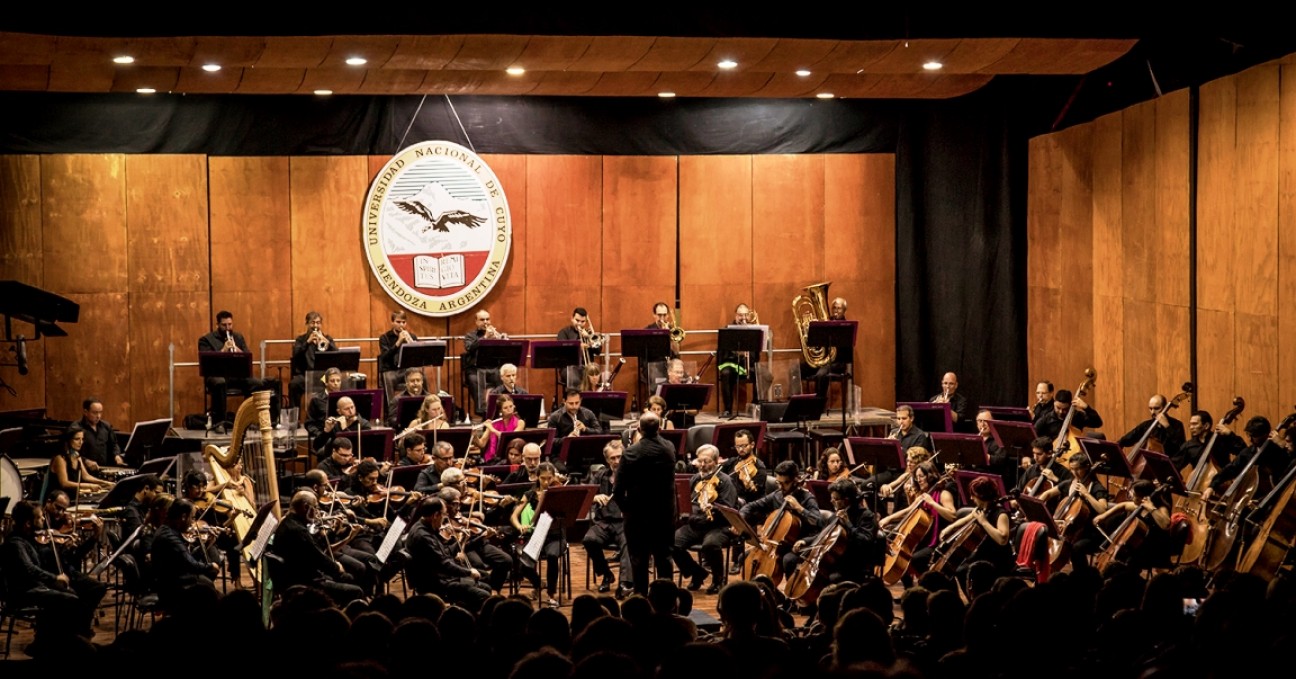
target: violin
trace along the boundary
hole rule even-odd
[[[713,520],[713,516],[712,505],[718,497],[718,470],[706,478],[698,481],[693,488],[694,500],[709,521]]]
[[[336,503],[339,507],[348,507],[357,502],[360,498],[340,492],[329,492],[327,491],[318,498],[319,507],[330,508]]]
[[[78,545],[80,540],[79,536],[71,532],[64,532],[56,530],[41,529],[35,532],[35,541],[40,545],[74,546]]]
[[[218,537],[229,533],[229,529],[224,527],[217,527],[209,525],[206,521],[200,520],[195,520],[185,531],[181,536],[186,542],[191,544],[200,543],[206,545]]]
[[[401,504],[411,499],[416,499],[422,495],[413,491],[408,491],[398,485],[390,488],[380,488],[370,493],[365,500],[369,503],[376,503],[389,502],[392,504]]]
[[[255,514],[245,509],[239,509],[230,501],[217,498],[212,492],[206,492],[203,497],[194,501],[195,510],[201,513],[206,512],[210,509],[220,515],[229,516],[232,512],[241,514],[248,518],[254,518]]]
[[[754,480],[759,470],[755,455],[754,454],[739,460],[735,465],[732,472],[748,490],[756,490]]]

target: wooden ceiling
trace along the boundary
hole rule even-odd
[[[997,75],[1079,75],[1106,65],[1129,51],[1137,40],[1120,38],[992,38],[876,40],[471,34],[460,35],[208,36],[186,37],[79,37],[0,32],[0,91],[107,93],[151,88],[159,92],[218,94],[311,94],[320,89],[339,94],[398,95],[420,94],[451,95],[655,96],[665,91],[688,97],[804,98],[826,93],[845,98],[950,98],[976,91]],[[133,65],[116,65],[111,59],[121,54],[135,57]],[[368,60],[363,66],[347,66],[346,59],[358,56]],[[739,63],[727,72],[716,65],[725,58]],[[929,59],[944,65],[936,72],[922,69]],[[509,76],[504,69],[517,66],[526,72]],[[219,72],[204,71],[207,63],[220,64]],[[808,77],[794,74],[798,68],[812,71]]]

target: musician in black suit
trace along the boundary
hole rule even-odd
[[[1259,483],[1255,496],[1260,497],[1269,492],[1288,468],[1293,458],[1291,453],[1292,445],[1288,438],[1273,430],[1269,420],[1263,416],[1254,416],[1247,423],[1244,429],[1250,445],[1241,450],[1213,479],[1203,495],[1204,501],[1225,493],[1258,454],[1254,467],[1258,473]],[[1218,441],[1224,441],[1227,434],[1232,439],[1238,439],[1227,426],[1222,423],[1215,428],[1221,435]],[[1238,445],[1231,440],[1225,443],[1235,449]]]
[[[845,540],[845,549],[836,559],[826,576],[829,583],[845,581],[860,582],[870,575],[873,569],[881,560],[885,544],[878,540],[878,520],[876,514],[860,501],[859,487],[848,477],[833,482],[829,488],[836,526],[840,526],[845,533],[837,539]],[[793,570],[804,561],[804,548],[815,544],[816,538],[798,540],[785,563],[789,570],[785,571],[785,576],[790,576]],[[820,538],[829,537],[821,531]],[[827,567],[822,562],[821,568]],[[830,527],[825,525],[824,531]]]
[[[290,503],[290,511],[277,526],[274,534],[272,551],[283,563],[277,564],[273,576],[277,588],[284,589],[298,584],[309,585],[324,590],[340,608],[353,600],[364,598],[365,594],[362,588],[350,582],[351,578],[341,564],[330,553],[323,530],[312,530],[311,525],[318,517],[318,501],[314,491],[302,490],[294,494]]]
[[[417,341],[418,337],[407,330],[407,319],[405,310],[395,310],[390,313],[391,328],[379,337],[379,367],[382,372],[395,371],[399,369],[396,363],[401,346],[409,342]]]
[[[722,417],[727,418],[732,417],[739,381],[750,376],[756,362],[748,352],[726,351],[719,354],[717,361],[717,370],[720,390],[724,411]],[[751,319],[755,316],[747,304],[740,304],[735,308],[733,325],[745,325],[756,322]]]
[[[271,400],[271,420],[277,423],[280,405],[278,385],[272,380],[253,377],[228,379],[219,377],[209,377],[204,380],[211,395],[212,403],[210,415],[214,425],[225,421],[226,413],[226,396],[229,388],[244,389],[249,393],[262,390],[270,390],[275,393]],[[217,328],[198,339],[198,352],[251,352],[243,335],[234,330],[233,313],[222,309],[216,316]]]
[[[159,478],[155,475],[150,474],[137,481],[138,487],[131,500],[122,507],[119,517],[120,521],[120,540],[126,540],[138,529],[144,525],[150,507],[160,493],[164,492],[164,486]]]
[[[85,432],[85,439],[80,453],[90,472],[97,472],[100,465],[126,466],[126,462],[115,432],[111,425],[103,420],[104,404],[94,397],[83,400],[83,417],[73,425]]]
[[[695,561],[689,551],[689,547],[700,545],[702,559],[710,569],[712,584],[707,590],[708,595],[718,593],[725,580],[723,551],[731,542],[732,535],[727,521],[721,513],[712,509],[715,504],[736,509],[738,502],[738,490],[728,475],[720,471],[718,460],[718,450],[714,445],[706,444],[698,448],[695,463],[699,471],[690,479],[691,499],[691,512],[686,523],[677,529],[674,536],[673,557],[681,572],[691,577],[690,590],[697,591],[706,579],[707,571]],[[707,493],[707,502],[703,504],[702,493]]]
[[[597,415],[591,410],[581,405],[581,392],[574,388],[567,388],[564,395],[564,408],[551,413],[547,421],[548,427],[556,430],[556,439],[560,440],[574,433],[578,435],[584,433],[597,434],[602,432],[602,426]]]
[[[332,338],[322,332],[322,315],[312,310],[305,315],[306,332],[295,338],[291,359],[291,376],[289,388],[290,407],[300,407],[305,391],[305,376],[307,371],[315,369],[316,352],[320,350],[336,351],[337,347]]]
[[[164,607],[187,585],[198,583],[210,585],[220,569],[217,564],[195,558],[183,537],[192,525],[194,516],[194,504],[183,498],[174,501],[167,511],[166,520],[156,533],[150,548],[150,561],[159,600]]]
[[[1166,405],[1166,397],[1157,393],[1149,399],[1148,408],[1153,417],[1141,422],[1119,439],[1119,445],[1124,448],[1128,448],[1138,443],[1151,428],[1156,425],[1148,439],[1160,442],[1166,455],[1173,459],[1177,458],[1180,446],[1185,442],[1185,430],[1182,422],[1162,412]]]
[[[337,400],[337,416],[328,418],[324,422],[319,434],[312,441],[312,445],[317,454],[329,449],[330,444],[334,441],[337,433],[343,431],[359,431],[371,428],[370,423],[366,418],[358,415],[355,403],[350,397],[344,396]]]
[[[1053,410],[1055,397],[1055,390],[1052,382],[1047,380],[1038,382],[1035,390],[1036,402],[1031,408],[1032,422],[1036,423],[1045,415]]]
[[[1070,390],[1061,389],[1056,392],[1052,410],[1043,414],[1035,423],[1035,429],[1038,434],[1055,440],[1061,431],[1069,410],[1074,402],[1075,408],[1070,426],[1081,431],[1088,429],[1101,429],[1103,421],[1100,415],[1082,399],[1074,395]]]
[[[833,362],[816,367],[807,363],[803,352],[801,358],[800,370],[803,383],[814,380],[816,397],[826,398],[832,377],[846,374],[851,359],[849,355],[843,356],[840,351]],[[829,310],[829,320],[839,321],[846,320],[847,302],[844,298],[839,297],[832,300]],[[843,403],[848,400],[843,394]]]
[[[478,611],[491,592],[488,587],[480,583],[482,576],[481,572],[467,564],[466,554],[461,560],[441,536],[440,529],[446,518],[447,512],[444,502],[438,496],[422,499],[414,513],[415,523],[408,534],[406,548],[411,557],[405,571],[415,592],[436,594],[471,611]]]
[[[952,420],[955,432],[970,433],[975,431],[972,421],[977,410],[976,407],[966,395],[957,391],[958,387],[957,375],[952,372],[946,372],[942,378],[942,393],[932,397],[928,402],[935,403],[948,403],[950,407]]]
[[[751,432],[743,428],[734,434],[734,449],[737,454],[725,460],[720,466],[720,471],[729,476],[735,487],[738,497],[736,507],[766,496],[768,469],[762,460],[756,456],[756,443]],[[745,469],[749,469],[754,465],[756,471],[752,473],[740,473],[739,464]]]
[[[617,591],[618,595],[632,588],[633,582],[628,552],[625,544],[624,517],[620,508],[613,499],[616,475],[625,452],[620,440],[613,440],[606,445],[603,450],[606,467],[595,474],[594,481],[598,488],[593,500],[591,524],[582,541],[595,576],[602,578],[597,590],[601,593],[608,592],[615,581],[603,549],[615,549],[620,563],[621,583]]]
[[[659,436],[661,419],[652,413],[644,413],[639,420],[639,430],[644,438],[626,450],[614,487],[613,498],[621,509],[625,518],[626,543],[631,564],[634,592],[646,596],[649,582],[649,558],[655,563],[658,577],[670,579],[672,575],[671,550],[674,538],[674,523],[678,514],[674,486],[674,471],[676,455],[673,444]]]
[[[1065,485],[1072,479],[1072,475],[1067,466],[1059,461],[1055,461],[1053,455],[1053,440],[1047,437],[1037,437],[1031,443],[1032,463],[1020,477],[1016,486],[1016,490],[1030,494],[1031,490],[1038,488],[1035,496],[1042,495],[1046,489],[1059,485]],[[1041,474],[1047,483],[1040,483]]]
[[[785,460],[776,466],[774,472],[779,488],[754,502],[746,503],[741,510],[742,517],[754,527],[759,528],[768,517],[781,509],[785,509],[793,514],[800,522],[799,536],[803,539],[813,537],[820,529],[825,522],[812,492],[802,485],[799,479],[799,470],[795,462]],[[779,551],[785,575],[795,568],[797,561],[789,546],[781,546]]]

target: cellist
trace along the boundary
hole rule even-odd
[[[978,561],[987,561],[993,564],[998,574],[1007,575],[1013,566],[1013,550],[1011,544],[1011,521],[998,496],[998,490],[994,482],[985,476],[974,478],[967,488],[975,504],[972,511],[955,521],[939,532],[938,539],[945,540],[974,521],[985,536],[972,552],[955,571],[957,580],[965,585],[968,566]]]
[[[1053,441],[1048,437],[1040,436],[1031,442],[1032,463],[1019,478],[1016,490],[1026,494],[1038,497],[1050,488],[1070,481],[1072,476],[1066,465],[1055,460],[1053,456]]]
[[[1069,482],[1058,485],[1040,495],[1041,501],[1050,502],[1060,497],[1057,510],[1064,515],[1054,514],[1060,523],[1065,520],[1067,515],[1078,510],[1063,506],[1067,501],[1084,503],[1089,510],[1088,517],[1098,516],[1106,511],[1109,497],[1106,487],[1098,480],[1092,469],[1092,462],[1085,453],[1074,453],[1066,464],[1074,478]],[[1104,539],[1092,519],[1082,520],[1078,533],[1071,542],[1070,558],[1073,568],[1078,564],[1086,561],[1088,556],[1099,552]]]
[[[941,477],[933,461],[929,460],[920,464],[914,471],[914,478],[918,487],[918,497],[909,505],[883,518],[879,523],[879,528],[886,528],[891,525],[902,522],[912,510],[930,512],[931,522],[928,537],[923,540],[922,547],[916,550],[910,560],[910,567],[901,578],[905,588],[912,586],[913,574],[920,574],[925,571],[937,544],[939,532],[945,523],[956,520],[956,509],[953,495],[940,481]]]
[[[848,477],[833,482],[829,487],[831,501],[836,524],[845,531],[845,550],[826,571],[826,579],[829,584],[843,581],[862,582],[867,575],[871,574],[881,549],[878,539],[878,520],[875,514],[861,499],[858,485]],[[803,538],[795,543],[789,559],[784,562],[785,572],[789,572],[803,561],[804,550],[814,542]],[[825,567],[821,562],[821,570]]]
[[[1136,569],[1151,568],[1168,562],[1170,556],[1169,531],[1171,526],[1170,505],[1167,499],[1167,493],[1154,492],[1157,488],[1151,480],[1139,480],[1132,485],[1133,501],[1114,503],[1104,512],[1095,518],[1095,523],[1105,529],[1110,525],[1112,534],[1121,524],[1111,525],[1112,519],[1142,510],[1137,519],[1145,524],[1148,530],[1146,535],[1137,546],[1133,546],[1128,564]]]
[[[802,485],[798,468],[795,462],[786,460],[776,465],[774,472],[778,485],[778,489],[753,502],[749,502],[741,507],[741,515],[750,525],[761,526],[768,517],[783,508],[792,513],[801,522],[798,537],[805,538],[811,537],[823,526],[824,520],[813,494]],[[794,568],[796,564],[795,554],[790,554],[792,543],[784,544],[778,550],[787,574],[786,566],[790,564]]]

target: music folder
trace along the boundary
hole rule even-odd
[[[398,369],[419,368],[429,366],[439,367],[443,365],[447,347],[447,343],[443,340],[425,340],[405,343],[399,348],[396,359],[396,365]]]
[[[322,372],[332,368],[336,368],[345,374],[358,371],[361,353],[359,347],[348,347],[330,351],[317,351],[314,355],[314,366],[313,370]]]
[[[204,378],[246,379],[252,376],[252,354],[248,352],[199,351],[199,373]]]
[[[934,452],[942,452],[942,461],[948,464],[957,464],[964,468],[971,467],[985,467],[989,465],[989,459],[984,439],[978,434],[960,434],[936,432],[930,435],[933,442]]]
[[[715,504],[711,507],[720,513],[739,534],[742,540],[756,546],[760,546],[760,539],[758,534],[754,528],[743,518],[740,511],[723,505]]]

